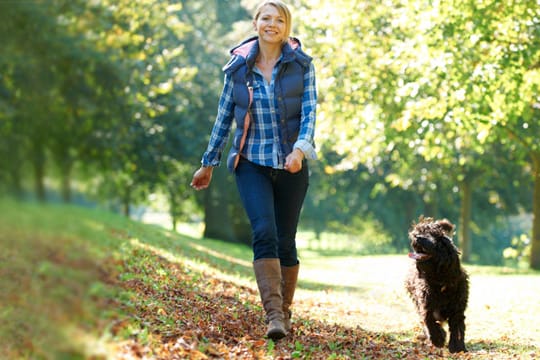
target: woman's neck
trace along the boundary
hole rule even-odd
[[[281,44],[269,44],[259,43],[259,53],[257,57],[257,63],[268,64],[275,64],[281,55],[281,48],[282,48]]]

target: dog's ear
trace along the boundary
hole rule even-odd
[[[438,271],[444,273],[451,272],[455,270],[459,269],[459,250],[455,245],[450,237],[446,236],[442,236],[439,240],[441,254],[445,254],[439,258]]]
[[[437,224],[447,236],[451,237],[454,233],[455,226],[447,219],[442,219],[437,221]]]

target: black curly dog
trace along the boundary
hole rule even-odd
[[[466,352],[465,341],[465,317],[464,313],[468,303],[469,281],[468,276],[461,265],[459,257],[460,253],[451,239],[455,226],[447,219],[437,220],[430,218],[420,217],[418,224],[413,224],[408,234],[413,252],[409,253],[409,257],[415,260],[408,273],[405,281],[406,289],[414,303],[423,323],[425,334],[435,347],[444,347],[446,339],[446,333],[442,326],[443,322],[448,322],[450,337],[448,348],[451,353]]]

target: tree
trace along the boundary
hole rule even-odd
[[[189,87],[197,71],[189,62],[183,39],[194,30],[179,19],[184,9],[181,2],[156,1],[141,1],[134,4],[129,1],[104,1],[94,8],[90,7],[86,10],[95,14],[95,23],[88,24],[94,30],[81,31],[96,37],[96,47],[106,53],[108,58],[117,66],[123,101],[119,103],[117,121],[101,133],[110,141],[107,148],[110,155],[104,169],[108,172],[102,179],[109,187],[108,193],[118,198],[126,216],[132,203],[143,201],[149,193],[163,187],[170,193],[170,180],[180,165],[178,153],[192,140],[188,137],[182,137],[182,126],[193,125],[197,121],[188,119],[187,124],[182,124],[182,114],[187,112],[191,103],[196,102],[199,93]],[[94,24],[101,31],[96,34]]]
[[[483,4],[471,3],[450,4],[446,7],[441,7],[442,28],[448,39],[452,39],[447,48],[448,52],[452,53],[462,66],[471,69],[467,81],[462,81],[460,87],[466,101],[460,101],[462,118],[477,129],[477,137],[482,144],[492,140],[502,142],[509,151],[517,151],[524,170],[530,169],[534,185],[533,204],[532,248],[530,262],[531,268],[540,269],[540,184],[538,164],[540,159],[540,143],[536,135],[540,130],[540,111],[537,106],[540,80],[540,25],[538,7],[535,1],[516,1],[511,4],[495,2]],[[458,55],[464,51],[475,55],[468,58]]]
[[[52,1],[34,3],[9,3],[1,12],[4,19],[2,25],[10,36],[6,36],[3,59],[6,70],[4,80],[10,111],[4,114],[13,125],[8,137],[8,142],[14,141],[19,145],[13,147],[19,153],[10,164],[14,178],[21,178],[21,158],[30,160],[33,164],[36,193],[39,199],[45,200],[45,189],[44,180],[47,168],[46,164],[50,154],[60,171],[63,200],[70,201],[71,172],[76,161],[89,160],[96,157],[96,139],[118,117],[113,115],[114,111],[105,110],[118,108],[121,98],[115,95],[121,84],[115,80],[117,69],[102,53],[95,50],[95,43],[88,39],[84,25],[89,23],[77,21],[78,17],[91,18],[83,1]],[[100,152],[98,156],[105,156],[106,152]]]
[[[194,166],[192,173],[200,162],[201,157],[207,145],[216,114],[219,96],[223,83],[224,73],[220,70],[229,58],[228,49],[245,37],[245,32],[234,32],[234,25],[241,20],[250,19],[240,0],[202,2],[186,0],[180,18],[196,30],[188,34],[183,40],[192,66],[196,67],[197,72],[190,86],[193,93],[198,95],[180,117],[189,121],[184,122],[183,133],[190,138],[189,149],[185,149],[186,159]],[[230,191],[236,187],[233,177],[229,175],[224,164],[214,171],[214,177],[210,187],[197,197],[203,206],[205,227],[204,236],[234,242],[251,243],[250,227],[236,191]],[[227,12],[223,11],[226,6]]]
[[[52,60],[47,51],[53,40],[48,32],[55,26],[48,16],[47,9],[27,3],[7,3],[1,2],[0,7],[1,38],[3,43],[1,61],[4,70],[2,80],[5,98],[9,107],[8,112],[4,112],[3,116],[9,126],[4,127],[8,147],[4,148],[7,166],[11,171],[14,182],[20,182],[22,158],[29,160],[34,171],[34,183],[38,199],[45,200],[44,174],[45,170],[45,153],[49,130],[47,113],[42,110],[54,101],[54,94],[50,91],[50,83],[55,81],[48,66]],[[8,156],[11,151],[16,156]],[[12,146],[19,142],[21,146]],[[14,187],[21,187],[18,183]]]
[[[503,33],[516,26],[515,18],[523,19],[516,28],[523,29],[529,35],[537,27],[533,2],[519,2],[517,7],[493,4],[487,5],[488,17],[482,5],[454,2],[431,5],[421,1],[411,2],[396,1],[392,4],[341,0],[330,5],[319,1],[306,1],[309,16],[303,18],[301,28],[315,49],[323,77],[319,83],[322,90],[318,138],[329,144],[342,158],[335,168],[340,170],[353,168],[361,164],[374,173],[383,163],[391,166],[385,180],[389,184],[420,193],[426,205],[434,209],[443,208],[439,205],[431,206],[433,201],[441,202],[441,195],[453,192],[452,183],[460,184],[461,197],[460,238],[465,244],[465,251],[469,249],[468,225],[471,221],[472,188],[481,188],[485,183],[474,184],[480,179],[487,181],[498,174],[486,159],[486,150],[497,145],[498,137],[489,137],[494,107],[485,100],[492,98],[501,99],[500,88],[518,89],[510,76],[496,79],[492,64],[499,52],[491,53],[489,49],[528,47],[507,67],[510,75],[518,67],[523,70],[524,55],[529,61],[535,58],[534,35],[517,44],[505,43],[487,37],[498,25],[496,14],[503,10]],[[518,99],[514,92],[508,99],[523,105],[534,103],[529,99]],[[499,109],[499,115],[512,116],[507,109]],[[486,37],[480,48],[477,41]],[[348,12],[353,7],[363,11]],[[525,94],[533,93],[529,88]]]

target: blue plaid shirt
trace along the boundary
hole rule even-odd
[[[274,96],[274,80],[281,65],[281,59],[273,69],[272,80],[269,84],[256,66],[254,70],[253,93],[253,102],[251,108],[252,117],[245,144],[241,154],[250,161],[259,165],[282,169],[285,162],[285,154],[281,152],[280,141],[281,137],[279,128],[280,118],[277,100]],[[211,133],[209,144],[201,162],[203,166],[218,166],[221,160],[221,156],[228,139],[234,117],[233,80],[229,75],[225,75],[223,90],[220,98],[216,120]],[[312,63],[304,76],[304,87],[299,134],[294,146],[302,151],[307,159],[318,159],[314,147],[314,137],[316,118],[316,105],[317,99],[315,70]]]

